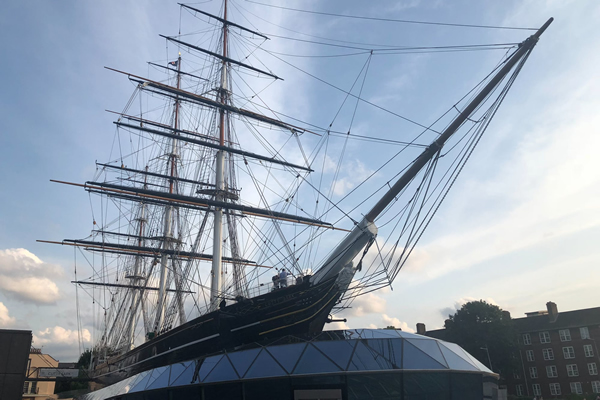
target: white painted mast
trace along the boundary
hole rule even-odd
[[[210,310],[212,311],[218,308],[223,279],[222,274],[222,232],[223,212],[223,208],[215,208],[214,213],[213,246],[213,253],[211,275]],[[227,63],[225,59],[227,56],[227,36],[228,30],[226,21],[223,24],[223,48],[222,52],[223,58],[221,70],[221,78],[219,94],[219,102],[225,105],[227,98]],[[224,160],[225,156],[224,151],[219,150],[216,155],[216,201],[223,201],[225,197]],[[225,134],[226,124],[225,111],[221,108],[219,119],[219,142],[222,147],[225,143]],[[227,21],[227,0],[224,0],[224,20]]]
[[[154,328],[154,334],[158,335],[162,327],[164,320],[166,304],[166,299],[169,255],[164,251],[161,257],[161,268],[159,282],[159,290],[156,313]],[[164,223],[164,227],[163,250],[171,250],[173,240],[173,216],[174,206],[170,205],[165,208]],[[171,154],[168,154],[169,158],[168,165],[171,177],[177,177],[178,142],[177,138],[172,140]],[[175,99],[175,107],[174,130],[175,134],[179,128],[179,99]],[[181,55],[179,54],[177,62],[177,89],[180,89],[180,81]],[[169,185],[169,193],[174,193],[175,180],[170,178]]]

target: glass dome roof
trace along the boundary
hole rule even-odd
[[[303,376],[315,374],[348,373],[363,371],[460,371],[490,375],[495,374],[456,344],[420,335],[394,330],[354,329],[356,330],[327,331],[310,338],[287,336],[269,344],[252,344],[240,350],[211,355],[198,359],[174,364],[145,371],[108,387],[91,393],[85,396],[85,400],[101,400],[124,394],[162,388],[182,386],[193,384],[211,383],[291,376]]]

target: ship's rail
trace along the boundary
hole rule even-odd
[[[288,274],[284,284],[279,278],[277,281],[273,280],[272,282],[262,283],[256,286],[249,287],[248,292],[249,298],[251,298],[268,293],[274,291],[280,290],[286,287],[292,286],[298,283],[298,279],[301,283],[302,278],[297,278]]]

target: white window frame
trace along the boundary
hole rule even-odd
[[[561,391],[560,384],[558,383],[549,383],[551,395],[561,395]]]
[[[571,393],[579,394],[583,394],[583,392],[581,382],[570,382],[570,385]]]
[[[579,328],[580,332],[581,339],[590,339],[589,331],[588,327],[581,327]]]
[[[533,385],[532,383],[533,394],[536,396],[541,396],[541,388],[540,384],[534,383]]]
[[[568,329],[562,329],[564,330],[559,330],[559,335],[561,343],[562,342],[571,341],[571,337],[570,330]]]
[[[545,343],[551,343],[550,333],[547,331],[543,331],[545,332],[539,332],[539,335],[540,343],[544,344]]]
[[[590,375],[598,375],[598,370],[597,366],[595,362],[591,363],[589,363],[587,364],[588,368],[588,371]]]
[[[531,345],[531,335],[528,333],[526,333],[522,335],[523,343],[525,345]]]
[[[579,374],[577,364],[568,364],[567,366],[566,364],[567,373],[569,377],[574,377],[579,376]]]
[[[592,389],[593,393],[600,393],[600,381],[591,381]]]
[[[543,355],[543,359],[547,361],[555,360],[554,359],[553,349],[551,348],[545,348],[547,349],[542,349]]]
[[[558,377],[558,373],[557,369],[555,365],[549,365],[551,366],[546,366],[546,371],[548,379],[549,378],[553,378]]]
[[[537,367],[533,366],[535,367],[529,367],[530,377],[533,379],[538,378],[538,374]]]
[[[535,361],[534,351],[532,350],[526,350],[526,357],[527,361],[531,362]]]
[[[573,359],[575,358],[575,354],[573,346],[568,346],[562,348],[564,359]]]
[[[584,350],[585,357],[593,357],[594,355],[593,348],[591,344],[586,344],[583,346]]]
[[[517,396],[524,396],[523,384],[519,384],[517,385],[516,386],[516,392]]]

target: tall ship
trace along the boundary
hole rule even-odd
[[[82,296],[91,298],[98,316],[90,373],[95,381],[106,385],[150,369],[285,335],[319,333],[358,297],[390,286],[404,265],[478,143],[550,20],[523,42],[509,45],[502,61],[432,125],[419,127],[419,132],[411,139],[386,138],[373,132],[360,135],[292,117],[265,102],[262,92],[282,80],[260,57],[268,35],[231,18],[228,0],[224,0],[219,16],[182,3],[180,11],[193,20],[190,34],[162,35],[167,44],[168,59],[147,64],[152,79],[142,74],[108,68],[132,82],[134,91],[122,111],[115,112],[115,131],[111,154],[107,161],[97,162],[95,176],[89,182],[57,182],[82,188],[90,194],[94,221],[89,237],[52,242],[74,247],[92,272],[73,281]],[[341,169],[348,168],[343,156],[348,142],[354,140],[382,145],[393,151],[383,152],[376,169],[362,173],[362,181],[342,193]],[[363,101],[360,90],[367,74],[361,71],[338,108],[350,108],[352,118]],[[368,102],[383,112],[391,112],[384,107]]]

